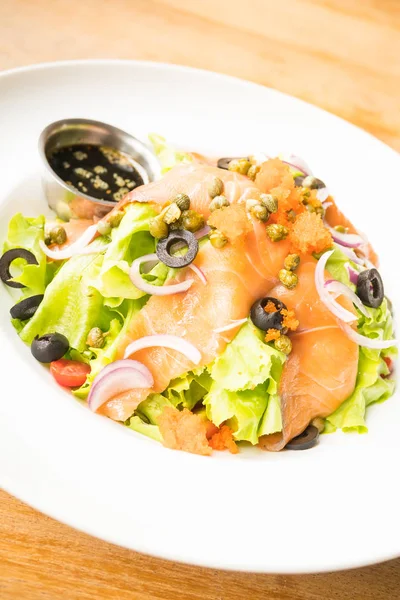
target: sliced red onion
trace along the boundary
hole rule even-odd
[[[330,195],[327,187],[324,187],[319,189],[318,188],[316,196],[318,200],[322,203],[324,203]]]
[[[283,156],[282,162],[302,172],[306,175],[313,175],[312,171],[309,166],[301,157],[291,154],[287,156]]]
[[[198,240],[208,235],[211,230],[211,227],[207,225],[202,228],[194,233],[195,236],[197,240]]]
[[[398,341],[394,339],[388,340],[372,339],[367,337],[360,334],[356,331],[350,326],[343,323],[341,327],[349,338],[360,346],[365,347],[372,349],[385,349],[389,348],[393,346],[397,346]]]
[[[52,250],[46,246],[46,245],[41,239],[39,243],[41,248],[45,255],[53,260],[63,260],[68,259],[77,254],[82,254],[84,250],[92,240],[97,233],[97,223],[88,227],[82,235],[73,243],[67,247],[61,250]],[[99,249],[93,249],[93,251],[83,253],[95,253],[99,252]]]
[[[366,243],[361,236],[357,234],[351,234],[338,232],[337,230],[331,227],[325,222],[325,226],[330,232],[334,241],[344,247],[358,248]]]
[[[151,372],[142,364],[136,361],[126,360],[121,360],[110,364],[105,367],[94,380],[89,395],[88,400],[89,408],[95,412],[106,402],[117,395],[124,392],[135,389],[146,389],[151,388],[154,382]]]
[[[203,271],[197,266],[192,263],[193,264],[188,265],[188,266],[199,278],[204,285],[208,284],[207,283],[207,279]]]
[[[162,296],[185,292],[190,288],[194,281],[193,279],[189,279],[177,284],[158,286],[145,281],[141,276],[140,269],[142,263],[159,260],[156,253],[145,255],[134,260],[131,266],[129,274],[130,279],[134,286],[147,294]]]
[[[162,347],[172,349],[183,354],[191,361],[195,364],[199,364],[201,358],[201,354],[195,346],[186,340],[178,336],[166,334],[156,334],[143,337],[136,340],[127,346],[124,356],[125,359],[140,350],[153,347]]]
[[[358,282],[359,272],[354,269],[350,264],[351,263],[346,263],[345,265],[347,269],[350,281],[352,283],[356,286]]]
[[[315,272],[315,285],[321,300],[330,311],[339,319],[347,323],[357,320],[357,316],[343,307],[330,296],[329,292],[325,287],[325,271],[326,263],[335,250],[331,250],[324,253],[318,261]]]
[[[329,280],[325,282],[325,288],[330,292],[334,293],[335,297],[343,295],[350,299],[360,311],[363,314],[367,317],[370,316],[366,308],[363,304],[359,297],[349,288],[344,284],[338,281],[334,280]]]
[[[247,318],[243,318],[245,319],[235,320],[233,321],[229,324],[225,326],[215,329],[214,328],[214,333],[221,333],[225,332],[242,325],[247,322]]]
[[[364,260],[357,256],[353,250],[344,246],[339,245],[339,249],[352,261],[357,264],[363,266],[364,264]]]

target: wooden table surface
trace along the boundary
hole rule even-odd
[[[0,0],[0,68],[5,69],[36,62],[81,58],[136,58],[185,64],[235,75],[279,89],[323,107],[366,129],[396,149],[400,149],[400,0],[102,0]],[[116,599],[161,600],[262,600],[392,600],[400,598],[400,560],[350,572],[304,576],[270,576],[230,573],[179,565],[139,555],[81,534],[38,513],[5,493],[0,493],[0,600]]]

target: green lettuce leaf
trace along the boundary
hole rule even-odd
[[[44,298],[35,314],[20,332],[20,338],[30,345],[35,336],[41,336],[47,333],[56,332],[66,335],[71,347],[81,352],[86,349],[86,339],[91,328],[95,326],[102,328],[107,325],[107,313],[103,305],[103,299],[99,292],[90,285],[91,281],[96,278],[103,260],[103,255],[101,253],[92,255],[82,255],[73,257],[62,265],[56,276],[45,290]],[[100,251],[105,242],[100,238],[95,242]]]
[[[386,400],[393,394],[395,383],[393,379],[385,377],[390,373],[384,359],[386,357],[394,358],[397,354],[396,347],[383,350],[379,350],[360,347],[357,379],[354,391],[333,414],[326,418],[325,432],[329,433],[339,428],[345,431],[356,431],[362,433],[367,431],[365,420],[366,410],[370,404]],[[387,340],[394,337],[392,314],[389,309],[387,300],[385,298],[380,307],[375,309],[367,307],[368,316],[359,313],[358,330],[360,334],[375,339]],[[354,290],[355,286],[349,282],[348,273],[345,265],[349,259],[337,248],[327,263],[327,269],[334,278],[344,283]]]
[[[279,381],[286,356],[262,341],[262,333],[251,324],[246,323],[225,350],[214,362],[210,368],[210,374],[213,381],[209,392],[205,397],[204,402],[207,412],[207,417],[218,426],[225,421],[233,429],[235,440],[246,440],[256,445],[259,436],[281,430],[282,426],[279,396],[277,395]]]
[[[118,315],[110,321],[109,328],[105,330],[107,334],[103,348],[90,348],[93,357],[87,362],[84,356],[80,359],[90,364],[91,371],[87,378],[85,383],[79,388],[72,393],[81,400],[86,399],[88,395],[94,379],[103,368],[110,363],[115,360],[120,341],[125,335],[130,324],[144,304],[144,299],[127,301],[120,306],[120,312],[116,313],[114,310],[111,314]]]
[[[47,269],[47,264],[46,257],[41,249],[39,245],[39,241],[44,239],[44,229],[45,219],[43,215],[36,218],[28,218],[19,213],[12,217],[9,223],[7,239],[4,244],[3,252],[16,248],[23,248],[33,253],[38,261],[37,265],[27,264],[24,260],[20,259],[13,261],[12,269],[15,269],[21,272],[12,279],[22,284],[27,287],[22,290],[22,297],[28,297],[32,295],[43,294],[47,283],[47,279],[50,279],[54,270],[54,263]],[[47,277],[47,270],[50,271]]]
[[[164,393],[165,396],[173,406],[180,408],[185,408],[192,410],[197,403],[204,397],[211,388],[212,380],[209,374],[206,370],[200,370],[200,373],[189,372],[181,377],[172,380]]]
[[[149,232],[149,220],[157,214],[150,205],[145,203],[133,203],[126,206],[125,214],[119,226],[111,231],[111,242],[107,249],[99,272],[90,284],[106,299],[109,306],[118,306],[125,299],[137,299],[143,297],[144,293],[133,285],[129,277],[129,269],[132,261],[141,256],[155,252],[155,241]]]
[[[179,164],[190,164],[193,160],[192,156],[186,152],[177,150],[172,146],[167,143],[165,138],[157,134],[153,133],[148,136],[154,151],[162,167],[162,174],[166,173],[173,167]]]

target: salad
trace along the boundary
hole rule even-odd
[[[173,150],[160,136],[150,136],[164,175],[157,181],[133,189],[101,220],[74,219],[67,222],[18,214],[11,219],[0,262],[0,277],[5,285],[19,290],[20,296],[10,311],[12,322],[22,341],[30,345],[34,359],[49,365],[52,377],[91,409],[169,447],[208,456],[216,449],[237,453],[243,443],[257,445],[261,450],[306,449],[316,445],[319,434],[337,430],[365,432],[367,406],[388,399],[394,392],[393,368],[396,351],[390,302],[385,296],[376,254],[364,236],[359,234],[337,207],[325,184],[313,175],[308,165],[297,156],[274,158],[263,155],[215,160],[192,153]]]

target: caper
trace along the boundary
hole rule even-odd
[[[285,258],[284,263],[284,268],[289,271],[293,271],[299,266],[300,262],[300,256],[297,254],[290,254]]]
[[[223,181],[219,178],[217,177],[213,177],[211,181],[209,182],[208,187],[208,192],[210,196],[212,199],[216,197],[221,195],[223,191],[224,185]]]
[[[64,227],[60,226],[56,225],[58,226],[53,227],[49,233],[51,242],[53,244],[61,245],[65,243],[67,240],[67,235],[65,230]]]
[[[189,210],[190,206],[190,199],[188,195],[181,193],[183,194],[179,194],[173,199],[173,203],[175,203],[181,211]]]
[[[269,217],[269,213],[266,207],[261,204],[257,204],[250,209],[250,214],[255,218],[263,222],[267,221]]]
[[[260,199],[261,203],[265,206],[270,213],[276,213],[278,210],[278,202],[277,198],[270,194],[266,194],[262,193],[261,195],[260,193]]]
[[[87,346],[94,348],[102,348],[104,344],[105,339],[105,335],[102,330],[98,327],[93,327],[89,332],[86,342]]]
[[[108,221],[112,229],[118,227],[121,222],[124,215],[123,212],[117,211],[119,212],[112,213],[109,218]]]
[[[289,337],[285,335],[280,335],[280,337],[274,341],[275,348],[280,351],[287,355],[290,354],[290,353],[292,349],[292,345],[291,341]]]
[[[298,277],[296,274],[289,270],[285,269],[281,269],[279,272],[279,279],[284,286],[289,289],[295,288],[298,282]]]
[[[348,233],[348,228],[341,225],[338,225],[334,227],[335,230],[340,233]]]
[[[52,243],[51,237],[50,236],[50,232],[46,232],[44,235],[44,244],[45,242],[46,246],[50,246]]]
[[[164,222],[160,216],[153,218],[149,221],[149,231],[151,235],[155,238],[161,239],[167,237],[169,232],[168,225]]]
[[[325,213],[325,211],[321,204],[319,205],[306,204],[306,208],[308,211],[308,212],[317,214],[323,217]]]
[[[162,211],[162,218],[164,222],[168,225],[177,221],[181,216],[182,211],[180,209],[175,202],[172,202],[167,208]]]
[[[258,165],[251,165],[247,173],[247,175],[253,182],[260,170],[260,166]]]
[[[287,227],[284,226],[279,224],[271,224],[266,227],[266,231],[269,238],[274,242],[280,241],[284,239],[288,236],[289,231],[288,231]]]
[[[316,417],[311,421],[311,425],[312,425],[318,429],[319,433],[321,433],[324,431],[325,427],[325,419],[324,419],[320,417]]]
[[[289,222],[294,223],[294,222],[296,218],[296,212],[292,209],[291,209],[286,212],[287,218]]]
[[[225,246],[228,241],[224,234],[218,230],[215,230],[210,233],[209,239],[214,248],[221,248]]]
[[[251,166],[251,165],[250,161],[244,158],[242,159],[234,159],[230,162],[228,166],[228,170],[239,173],[243,175],[246,175],[249,170]]]
[[[229,202],[226,197],[222,195],[219,195],[214,197],[209,206],[210,213],[211,212],[212,212],[223,207],[229,206]]]
[[[205,223],[203,215],[192,210],[187,210],[182,213],[181,220],[183,229],[185,229],[193,233],[199,230],[203,227]]]
[[[98,231],[100,235],[109,235],[111,232],[111,224],[105,221],[99,221],[97,225],[97,231]]]
[[[303,179],[302,186],[311,189],[320,189],[326,187],[325,183],[321,180],[315,177],[311,176],[308,176]]]

